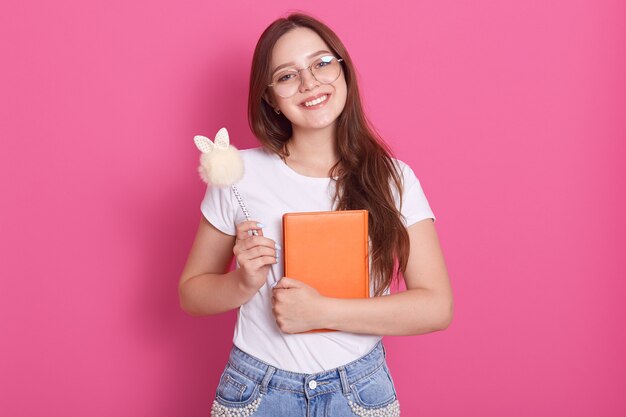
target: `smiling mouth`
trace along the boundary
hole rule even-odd
[[[330,94],[325,94],[313,100],[307,101],[306,100],[303,104],[304,107],[309,107],[314,106],[326,101],[328,99],[329,95]]]

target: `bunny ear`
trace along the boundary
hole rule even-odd
[[[227,149],[229,146],[229,136],[227,130],[223,127],[217,132],[214,143],[215,143],[215,147],[222,150]]]
[[[211,140],[204,136],[200,135],[196,135],[195,137],[194,135],[194,141],[196,145],[197,148],[203,153],[207,153],[212,151],[214,147],[214,145],[211,141]]]

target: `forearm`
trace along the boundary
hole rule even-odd
[[[179,288],[179,296],[181,308],[188,313],[194,316],[202,316],[218,314],[224,312],[237,308],[248,301],[257,291],[243,286],[241,276],[241,269],[236,269],[225,274],[207,274],[199,275],[188,280]]]
[[[383,335],[416,335],[445,329],[452,319],[453,309],[451,297],[441,295],[434,291],[423,289],[410,289],[396,294],[362,299],[323,298],[324,307],[320,310],[325,312],[320,318],[323,328],[333,329],[356,333]]]

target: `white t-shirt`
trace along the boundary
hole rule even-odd
[[[361,334],[340,331],[298,334],[289,334],[281,332],[276,323],[272,310],[272,285],[283,277],[283,264],[281,256],[276,264],[272,264],[267,281],[250,300],[239,308],[233,340],[235,346],[267,363],[284,370],[302,373],[314,373],[332,369],[361,357],[372,349],[382,336]],[[235,184],[248,211],[251,219],[264,223],[263,234],[283,247],[282,236],[282,215],[287,212],[322,211],[334,210],[331,200],[334,194],[335,182],[329,178],[309,177],[298,173],[284,163],[279,156],[261,147],[239,150],[244,163],[244,177]],[[201,205],[201,210],[206,219],[218,229],[229,235],[236,235],[236,225],[246,220],[231,187],[215,187],[209,185]],[[400,160],[395,159],[401,168],[405,190],[401,212],[404,216],[403,221],[407,227],[418,221],[428,218],[435,220],[419,181],[410,167]],[[398,194],[394,186],[394,198],[399,208]]]

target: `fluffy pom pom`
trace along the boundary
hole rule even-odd
[[[200,164],[198,171],[202,180],[208,184],[219,186],[229,186],[237,182],[243,177],[244,169],[244,165],[238,150],[233,145],[229,145],[227,149],[214,149],[210,152],[202,153],[200,157]]]

